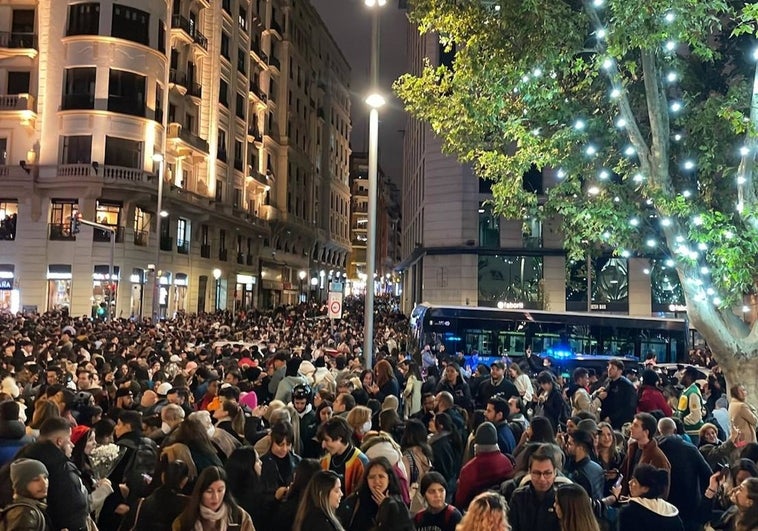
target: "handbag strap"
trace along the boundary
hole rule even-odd
[[[411,467],[409,482],[409,484],[413,484],[418,482],[419,478],[419,470],[412,450],[408,450],[407,452],[409,459]]]
[[[143,503],[145,498],[144,497],[139,499],[137,507],[135,514],[135,518],[130,531],[138,531],[138,529],[137,525],[139,521],[139,517],[141,509]]]

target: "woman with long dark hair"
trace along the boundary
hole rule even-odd
[[[254,524],[261,521],[262,505],[259,500],[262,490],[260,477],[262,462],[252,446],[243,446],[233,451],[225,463],[225,470],[227,474],[227,484],[229,489],[242,508],[250,514]]]
[[[599,432],[596,447],[597,455],[599,464],[603,467],[605,476],[604,496],[608,496],[611,492],[611,488],[615,483],[619,474],[619,470],[624,459],[624,454],[616,443],[616,435],[611,425],[605,421],[598,424]]]
[[[165,455],[161,459],[167,462],[163,463],[162,484],[151,494],[132,507],[129,514],[122,525],[122,529],[137,529],[141,531],[164,531],[171,528],[173,522],[182,512],[186,507],[189,497],[181,493],[188,481],[189,469],[186,463],[180,460],[168,463]]]
[[[382,402],[389,395],[400,397],[400,391],[399,384],[397,380],[392,365],[386,359],[378,361],[374,368],[374,373],[376,380],[374,384],[371,388],[370,397]]]
[[[271,521],[271,531],[291,531],[293,527],[300,503],[302,499],[306,494],[308,484],[315,474],[321,470],[321,466],[319,461],[315,459],[302,459],[295,469],[292,482],[286,496],[285,500],[278,506],[275,517]]]
[[[338,516],[346,531],[366,531],[375,527],[380,506],[384,503],[391,502],[390,497],[402,505],[402,495],[400,485],[397,477],[390,462],[384,456],[373,459],[366,465],[364,475],[358,489],[344,500],[338,512]],[[407,519],[411,520],[406,508]]]
[[[211,466],[204,469],[197,481],[194,489],[185,509],[173,522],[172,531],[224,531],[233,525],[241,531],[255,531],[252,520],[249,514],[237,504],[231,492],[227,487],[227,477],[223,468],[216,466]]]
[[[432,462],[435,470],[441,473],[447,480],[447,501],[452,502],[457,486],[457,480],[461,467],[463,448],[462,439],[449,414],[443,412],[436,415],[433,422],[434,432],[429,441],[433,456]]]
[[[411,500],[410,510],[412,515],[423,509],[424,505],[423,493],[420,492],[420,481],[432,467],[433,453],[427,441],[427,434],[425,426],[419,420],[411,419],[406,424],[401,443],[404,467],[408,475],[409,493]]]
[[[331,470],[323,470],[317,472],[309,482],[299,504],[292,531],[331,531],[345,531],[335,513],[340,503],[342,496],[341,481],[339,476]]]

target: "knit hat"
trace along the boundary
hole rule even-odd
[[[12,462],[10,466],[10,474],[14,493],[24,496],[28,495],[27,487],[29,483],[41,475],[48,476],[48,470],[42,462],[35,460],[22,458]]]
[[[4,402],[0,403],[0,419],[6,421],[19,421],[20,408],[18,403],[11,400],[9,400]]]
[[[495,426],[490,422],[484,422],[477,428],[475,436],[475,444],[480,445],[497,445],[498,443],[497,432]]]

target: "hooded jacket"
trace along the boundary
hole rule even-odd
[[[44,502],[30,498],[17,496],[13,501],[5,510],[2,520],[5,524],[7,529],[22,531],[49,531],[52,529],[48,518],[45,511],[47,506]]]
[[[619,515],[619,531],[636,531],[642,529],[653,529],[657,531],[683,531],[683,524],[679,516],[678,509],[673,505],[659,498],[655,499],[641,498],[630,498],[628,504],[621,508]]]

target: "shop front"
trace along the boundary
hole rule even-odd
[[[163,319],[167,318],[169,311],[169,307],[172,284],[172,272],[162,272],[159,281],[159,291],[158,295],[159,301],[159,318]]]
[[[19,303],[20,299],[19,292],[15,287],[15,266],[12,264],[0,264],[0,312],[10,312],[15,313],[19,311]]]
[[[180,312],[186,312],[186,306],[188,286],[188,275],[184,273],[176,273],[174,280],[173,295],[173,313]]]
[[[105,318],[108,314],[108,308],[110,307],[111,315],[114,315],[117,301],[118,286],[120,277],[120,269],[117,265],[113,267],[113,275],[111,278],[110,268],[110,264],[104,265],[95,265],[93,273],[93,282],[91,300],[91,317]]]
[[[254,292],[257,281],[256,277],[250,274],[236,274],[236,283],[234,295],[234,307],[235,311],[250,310],[254,308]]]
[[[279,306],[284,303],[283,296],[285,273],[285,267],[281,265],[270,263],[263,263],[261,266],[261,287],[259,303],[259,308],[274,308]]]
[[[131,318],[142,318],[144,288],[146,281],[145,271],[140,268],[133,268],[132,273],[130,276],[130,308],[129,310]]]
[[[71,305],[72,285],[72,266],[69,264],[48,264],[47,281],[47,310],[50,311],[70,310]]]

